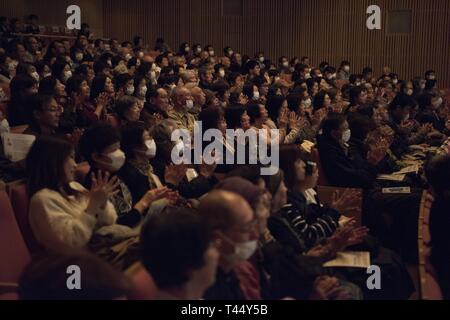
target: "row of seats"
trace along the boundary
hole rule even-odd
[[[419,215],[418,232],[419,265],[420,288],[421,298],[424,300],[442,300],[443,298],[439,285],[436,279],[437,278],[436,273],[429,259],[431,250],[430,245],[431,237],[429,227],[430,214],[432,203],[432,197],[428,192],[424,192],[421,203]]]

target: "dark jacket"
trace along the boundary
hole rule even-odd
[[[321,164],[324,170],[327,179],[332,186],[369,189],[374,187],[377,174],[377,169],[366,161],[356,161],[359,159],[352,159],[351,154],[348,154],[338,142],[331,138],[322,135],[318,137],[318,148],[320,156]]]

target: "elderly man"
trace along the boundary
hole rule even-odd
[[[204,91],[194,83],[190,83],[185,87],[189,89],[193,98],[194,104],[194,108],[192,108],[189,112],[194,115],[194,116],[197,120],[199,114],[205,106],[206,102],[206,95]]]
[[[173,109],[168,112],[169,119],[174,120],[178,129],[186,129],[193,133],[195,122],[195,118],[189,111],[194,108],[194,103],[192,95],[189,89],[183,86],[174,88],[173,92],[171,97],[173,105]]]
[[[199,208],[199,213],[211,229],[218,243],[220,243],[219,249],[220,253],[219,266],[216,276],[216,283],[206,291],[204,298],[212,300],[246,300],[240,286],[240,281],[237,277],[233,269],[239,264],[244,262],[250,258],[257,249],[257,242],[259,238],[259,233],[257,221],[253,210],[244,198],[237,194],[225,191],[212,191],[206,197],[202,199]]]
[[[182,72],[181,71],[180,76],[182,80],[185,85],[188,84],[192,83],[197,84],[198,80],[197,76],[195,72],[191,70],[187,70],[187,71]]]

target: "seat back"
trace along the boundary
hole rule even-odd
[[[37,252],[40,248],[34,236],[30,226],[29,219],[29,200],[27,190],[25,184],[21,184],[12,187],[10,191],[10,196],[11,202],[16,218],[17,223],[22,234],[22,236],[30,252],[33,253]]]
[[[31,260],[30,254],[23,239],[15,218],[14,212],[9,199],[5,191],[0,191],[0,282],[5,283],[17,283],[24,268]]]

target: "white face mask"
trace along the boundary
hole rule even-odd
[[[311,106],[312,104],[312,102],[310,98],[309,98],[305,100],[304,101],[305,108],[306,106],[307,108]]]
[[[398,84],[398,79],[393,79],[393,81],[392,81],[394,85]]]
[[[144,56],[144,53],[142,51],[140,52],[139,52],[138,56],[141,60]]]
[[[190,51],[190,47],[185,47],[185,51],[186,53]]]
[[[187,110],[191,110],[194,106],[194,104],[193,100],[186,100],[186,108]]]
[[[128,61],[132,58],[131,54],[127,53],[129,54],[126,54],[125,59],[127,61]]]
[[[263,63],[265,59],[262,55],[260,58],[259,56],[259,60],[262,64]]]
[[[260,95],[259,91],[254,91],[253,96],[253,100],[257,101],[258,100],[260,99]]]
[[[219,72],[219,76],[222,78],[226,77],[225,76],[225,71],[224,70],[220,70]]]
[[[349,72],[350,71],[350,67],[348,66],[344,66],[343,70],[346,72]]]
[[[44,78],[49,77],[53,74],[49,73],[44,73],[43,76]]]
[[[360,82],[356,82],[355,84],[356,86],[360,86],[362,84]]]
[[[77,53],[75,57],[77,61],[81,61],[82,60],[84,56],[83,53]]]
[[[128,86],[126,90],[126,94],[131,96],[131,94],[132,96],[135,90],[134,86],[132,85],[133,86]]]
[[[124,165],[126,157],[123,151],[119,149],[116,150],[116,151],[109,154],[106,156],[113,162],[108,166],[110,166],[113,172],[115,172],[119,171],[122,166]]]
[[[349,129],[345,131],[344,131],[342,135],[342,138],[343,142],[348,143],[351,137],[351,130]]]
[[[413,89],[408,89],[406,93],[408,96],[412,96],[413,94]]]
[[[31,75],[38,83],[40,79],[40,78],[39,74],[35,71],[35,73],[34,71]]]
[[[65,71],[63,77],[64,81],[66,81],[70,78],[72,77],[72,72],[70,71]]]
[[[310,73],[306,73],[305,75],[305,79],[310,79],[311,78],[311,74]]]
[[[196,49],[196,53],[198,54],[202,52],[202,51],[201,47],[197,47]]]
[[[232,51],[234,50],[229,50],[228,53],[229,56],[232,56],[234,52]]]
[[[10,131],[10,127],[8,122],[6,118],[4,119],[0,122],[0,134],[5,133],[9,133]]]
[[[148,87],[144,86],[140,88],[139,94],[141,97],[145,97],[145,96],[147,92],[147,88]]]
[[[426,85],[424,84],[420,84],[420,89],[423,90],[425,89]]]
[[[284,61],[286,62],[282,62],[284,63],[282,64],[284,68],[290,67],[289,66],[289,62],[288,61]]]
[[[435,80],[436,78],[436,76],[434,75],[430,75],[429,78],[431,80]]]
[[[258,246],[258,244],[256,240],[249,241],[240,243],[235,243],[230,239],[226,237],[228,241],[233,243],[234,247],[234,253],[225,256],[225,259],[229,261],[229,262],[236,263],[248,260],[255,252]]]
[[[146,156],[149,158],[153,158],[155,157],[157,148],[156,145],[155,141],[153,139],[145,141],[145,144],[147,148],[146,152]]]
[[[209,51],[209,55],[212,56],[216,55],[215,54],[214,50],[210,50],[212,51]]]

